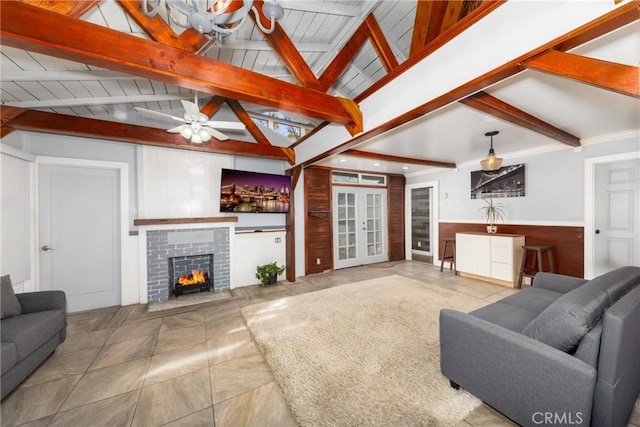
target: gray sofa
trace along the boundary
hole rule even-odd
[[[640,267],[623,267],[588,281],[550,273],[537,273],[531,287],[468,314],[447,309],[440,312],[441,370],[454,387],[461,386],[514,421],[524,426],[548,425],[625,426],[640,391]]]
[[[0,332],[1,398],[3,399],[34,371],[66,338],[66,299],[64,291],[46,291],[18,294],[14,294],[9,277],[4,275],[1,280],[2,284],[2,293],[1,297],[2,315],[0,322]]]

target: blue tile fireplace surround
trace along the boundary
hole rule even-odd
[[[148,230],[146,234],[147,262],[147,288],[148,302],[168,301],[171,291],[173,278],[169,278],[169,258],[213,254],[214,261],[212,271],[213,287],[214,293],[230,288],[230,229],[226,227],[213,227],[211,228],[169,229],[159,230]]]

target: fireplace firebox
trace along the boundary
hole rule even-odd
[[[184,293],[210,291],[214,290],[213,281],[213,272],[214,258],[213,254],[203,254],[199,255],[194,255],[170,257],[168,260],[169,274],[169,294],[178,297]]]

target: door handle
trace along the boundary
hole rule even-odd
[[[50,246],[45,245],[41,247],[42,252],[43,251],[48,251],[53,250],[55,249],[48,247]]]
[[[595,232],[595,234],[600,234],[600,230],[598,229],[596,229]]]

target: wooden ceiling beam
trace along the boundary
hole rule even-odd
[[[152,40],[170,46],[181,49],[188,49],[182,43],[178,37],[168,24],[158,15],[150,17],[143,12],[141,8],[141,1],[137,0],[116,0],[120,6]]]
[[[373,46],[379,58],[388,73],[399,65],[397,60],[373,13],[372,13],[367,16],[364,22],[368,30],[369,39]]]
[[[254,138],[258,144],[267,145],[271,145],[270,141],[268,140],[249,115],[244,109],[238,101],[227,99],[226,101],[229,106],[234,113],[246,127],[249,132]]]
[[[524,66],[530,69],[547,73],[619,93],[631,97],[640,97],[640,68],[623,64],[615,63],[559,51],[552,49],[523,62]]]
[[[344,46],[338,53],[324,71],[319,79],[325,91],[329,89],[341,75],[347,66],[359,51],[367,40],[369,35],[367,29],[366,24],[362,23],[358,28]]]
[[[444,32],[458,22],[461,18],[461,12],[463,7],[464,1],[460,0],[452,0],[454,1],[449,1],[446,9],[444,15],[440,29],[440,33]]]
[[[263,33],[266,40],[271,46],[280,59],[296,80],[306,87],[322,91],[322,86],[317,78],[279,23],[275,22],[273,31],[270,33]],[[259,14],[259,18],[252,13],[249,14],[255,23],[258,18],[263,26],[267,28],[271,26],[270,20],[266,18],[262,12],[262,8],[264,4],[263,0],[254,0],[254,6]]]
[[[223,142],[213,139],[206,143],[200,144],[194,144],[185,139],[179,134],[168,133],[160,129],[85,118],[44,112],[33,110],[26,110],[7,122],[6,126],[19,130],[86,137],[120,142],[196,151],[220,153],[235,155],[270,158],[278,160],[289,161],[288,149],[279,147],[234,140],[228,140]]]
[[[468,82],[411,110],[307,160],[295,166],[307,167],[330,156],[341,153],[380,135],[459,100],[466,98],[480,91],[489,86],[521,72],[525,69],[522,64],[540,54],[560,46],[570,46],[578,41],[582,44],[639,19],[638,12],[640,1],[632,1],[615,9],[603,16],[542,46],[500,66]],[[485,2],[466,18],[466,26],[498,5],[495,2]],[[412,60],[408,60],[396,69],[393,77],[404,71],[405,64]],[[420,53],[421,56],[437,46],[431,46]],[[445,38],[441,38],[440,43],[444,42]]]
[[[316,90],[304,88],[237,67],[155,42],[124,34],[104,27],[50,12],[19,2],[4,2],[0,17],[0,33],[3,45],[10,46],[131,74],[229,98],[250,102],[335,123],[344,124],[352,135],[362,131],[362,114],[354,101],[331,96]],[[79,38],[76,34],[92,34],[91,38]]]
[[[434,2],[425,0],[418,0],[416,6],[416,14],[415,16],[411,43],[409,57],[412,57],[424,47],[426,43],[427,32],[429,27],[429,23],[433,7]]]
[[[211,47],[216,43],[216,38],[208,38],[203,35],[196,30],[192,28],[187,28],[178,36],[182,44],[187,47],[189,51],[200,54],[204,54]]]
[[[101,2],[101,0],[70,1],[70,0],[22,0],[27,4],[53,12],[76,18],[80,17],[90,10],[95,6]]]
[[[434,1],[424,43],[425,46],[434,40],[443,32],[442,30],[443,22],[445,18],[445,14],[449,5],[450,1]]]
[[[360,94],[353,99],[357,102],[360,102],[368,97],[419,62],[463,32],[499,7],[507,1],[505,0],[493,0],[484,2],[459,21],[459,24],[451,28],[440,35],[437,42],[425,47],[418,52],[409,56],[410,57],[391,72],[381,78]],[[424,3],[422,0],[418,3]]]
[[[326,91],[333,85],[360,50],[366,41],[369,40],[383,65],[388,72],[396,68],[399,64],[374,15],[371,12],[358,28],[322,74],[319,79],[322,89]]]
[[[28,111],[26,109],[8,106],[0,106],[0,126],[4,126],[8,124],[12,120],[23,114]]]
[[[209,118],[213,116],[225,102],[225,98],[218,96],[213,96],[199,111],[204,114]]]
[[[426,166],[430,166],[446,168],[456,168],[456,163],[437,161],[433,160],[412,158],[390,155],[379,153],[350,149],[340,154],[363,158],[368,158],[383,161],[387,161],[401,163],[416,164]]]
[[[577,137],[531,115],[503,101],[492,96],[485,92],[479,92],[460,101],[465,105],[503,120],[536,132],[556,140],[567,145],[576,147],[580,145],[580,139]]]
[[[170,46],[196,53],[206,49],[216,41],[207,38],[192,28],[187,28],[178,36],[173,30],[167,22],[158,15],[150,17],[142,11],[142,2],[139,0],[116,0],[123,9],[143,30],[153,40]]]

